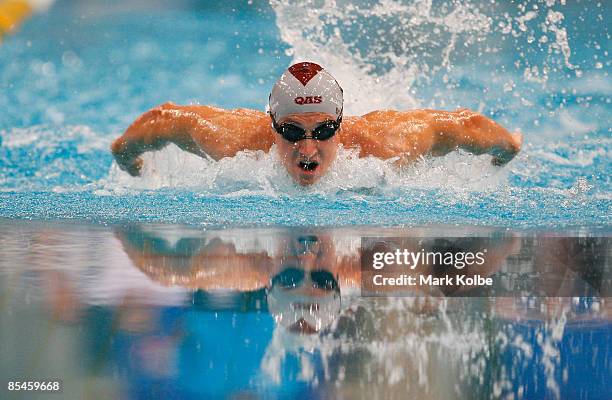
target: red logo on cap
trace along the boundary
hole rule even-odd
[[[320,65],[314,63],[308,62],[303,62],[292,65],[288,70],[291,74],[299,81],[305,86],[317,73],[323,69]]]
[[[322,97],[320,96],[308,96],[304,97],[296,97],[294,100],[295,103],[300,105],[307,104],[318,104],[322,102]]]

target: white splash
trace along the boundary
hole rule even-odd
[[[405,109],[419,106],[414,92],[410,90],[417,78],[425,79],[437,70],[451,66],[450,58],[459,43],[478,41],[490,31],[491,19],[479,12],[477,7],[458,4],[447,8],[434,7],[431,0],[409,2],[386,0],[375,2],[340,2],[335,0],[309,1],[272,0],[272,5],[282,40],[292,47],[286,52],[294,61],[307,60],[318,62],[333,72],[345,91],[345,109],[348,114],[360,114],[377,109],[394,108]]]
[[[280,161],[275,146],[268,153],[247,151],[238,153],[235,157],[225,158],[218,161],[202,158],[183,151],[172,145],[160,151],[145,154],[143,171],[141,177],[132,177],[122,171],[113,163],[107,178],[99,182],[98,194],[118,194],[133,190],[155,190],[165,188],[196,190],[200,193],[227,196],[263,195],[270,196],[296,196],[308,194],[334,195],[340,192],[349,192],[400,193],[406,190],[415,189],[442,188],[458,193],[473,191],[485,191],[493,189],[505,182],[508,173],[506,169],[500,169],[490,165],[490,156],[479,157],[462,153],[451,154],[442,158],[424,158],[409,167],[397,168],[391,160],[383,160],[373,157],[360,158],[357,151],[340,148],[336,159],[329,172],[317,183],[309,187],[301,187],[295,184]]]

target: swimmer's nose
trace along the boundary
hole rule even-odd
[[[316,154],[318,149],[317,148],[316,141],[313,139],[303,139],[298,142],[298,149],[300,153],[301,156],[308,158],[313,158]]]
[[[298,255],[298,259],[302,268],[308,271],[311,270],[316,269],[317,256],[314,254],[309,252],[304,254]]]
[[[314,287],[312,283],[308,283],[304,285],[291,291],[291,295],[295,296],[299,296],[312,299],[313,303],[318,297],[320,297],[322,293],[327,294],[320,289]],[[318,308],[318,304],[315,306]]]

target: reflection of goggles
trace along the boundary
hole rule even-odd
[[[334,136],[339,127],[342,120],[342,115],[339,116],[337,120],[327,120],[323,122],[311,131],[311,136],[306,135],[307,131],[303,128],[291,123],[278,124],[271,114],[273,128],[286,140],[290,142],[295,143],[301,140],[309,138],[316,140],[323,141],[327,140]]]
[[[288,268],[273,277],[271,283],[273,287],[292,288],[300,286],[305,279],[306,273],[304,270],[296,268]],[[310,279],[312,283],[312,287],[324,290],[335,291],[339,289],[338,282],[330,272],[323,270],[315,270],[313,271],[309,271]]]

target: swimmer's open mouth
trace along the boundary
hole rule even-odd
[[[289,330],[294,333],[303,334],[312,334],[317,333],[317,330],[302,318],[299,319],[299,320],[289,327]]]
[[[312,171],[316,170],[319,164],[318,162],[314,161],[300,161],[298,164],[300,168],[304,170],[305,171]]]

